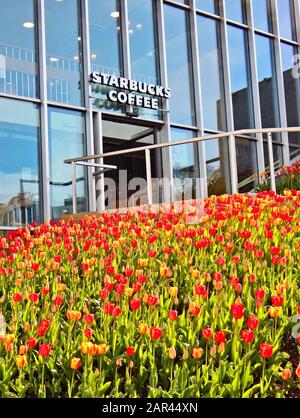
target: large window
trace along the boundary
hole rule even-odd
[[[280,126],[279,107],[278,94],[275,68],[274,49],[273,40],[264,36],[256,35],[255,37],[257,60],[257,69],[259,88],[262,128],[271,128]]]
[[[203,111],[204,127],[206,129],[221,130],[226,130],[225,111],[224,95],[222,71],[222,55],[219,35],[219,29],[218,22],[209,18],[201,16],[197,16],[198,30],[199,53],[201,80],[202,106]]]
[[[34,98],[38,96],[37,69],[37,48],[36,41],[37,25],[35,13],[36,9],[36,2],[33,0],[23,0],[3,1],[0,2],[1,9],[0,16],[0,92],[15,95]]]
[[[185,144],[171,147],[172,162],[174,183],[174,197],[176,201],[187,200],[195,197],[196,188],[201,186],[196,184],[196,177],[198,177],[197,170],[198,160],[196,156],[197,150],[197,146],[194,144]],[[193,138],[195,136],[193,131],[185,129],[171,128],[171,140],[173,141]]]
[[[156,30],[156,20],[154,4],[153,0],[128,0],[128,22],[130,45],[131,69],[131,78],[140,81],[155,85],[160,84],[158,68],[158,54]],[[158,116],[158,112],[147,109],[136,108],[140,115],[146,118],[154,118]]]
[[[253,19],[255,28],[258,29],[262,30],[266,32],[272,32],[272,27],[271,23],[272,21],[271,17],[270,0],[252,0]]]
[[[190,44],[190,33],[188,21],[188,13],[184,10],[165,4],[164,9],[165,30],[167,58],[168,86],[171,90],[170,107],[170,117],[172,122],[190,125],[195,125],[194,100],[192,70]]]
[[[300,79],[293,76],[294,56],[297,52],[296,48],[292,45],[281,43],[281,47],[282,65],[285,94],[285,98],[287,119],[287,125],[290,127],[295,127],[300,125]],[[299,133],[289,133],[289,144],[295,144],[300,145],[300,137]],[[293,158],[298,155],[300,151],[298,148],[294,148],[290,147],[290,157]]]
[[[219,0],[196,0],[196,6],[197,8],[210,13],[216,14],[219,12],[218,1]]]
[[[242,23],[246,23],[246,16],[244,6],[244,1],[242,0],[225,0],[226,18],[235,21]]]
[[[294,24],[295,26],[294,17],[293,0],[277,0],[277,4],[279,24],[279,28],[280,36],[289,39],[295,39],[295,33]]]
[[[85,127],[84,114],[80,112],[53,108],[49,108],[49,140],[50,162],[51,210],[51,217],[55,219],[59,218],[62,214],[72,213],[72,192],[70,178],[71,180],[71,165],[64,164],[64,160],[79,155],[85,155]],[[83,167],[77,166],[77,202],[78,212],[87,210],[86,175],[86,171]]]
[[[230,193],[231,189],[230,175],[229,164],[229,158],[228,143],[227,138],[221,138],[219,139],[206,140],[204,143],[205,145],[206,167],[207,173],[207,177],[208,195],[219,195],[225,193]]]
[[[48,99],[52,101],[61,102],[68,104],[77,105],[83,104],[82,95],[83,86],[82,85],[82,38],[79,18],[80,14],[80,4],[79,0],[58,1],[49,0],[45,0],[46,40],[46,50]]]
[[[235,137],[236,149],[237,170],[238,180],[238,192],[248,192],[252,190],[257,185],[258,171],[258,167],[256,146],[256,142],[242,138]]]
[[[229,51],[230,73],[232,96],[234,123],[235,130],[242,129],[251,128],[254,126],[253,117],[253,105],[249,61],[248,44],[245,31],[230,25],[227,26],[228,32],[228,45]]]
[[[1,98],[0,101],[0,226],[20,226],[29,224],[33,221],[39,222],[41,220],[40,213],[39,170],[39,160],[38,153],[40,133],[39,122],[39,111],[37,106],[33,104],[14,100]]]

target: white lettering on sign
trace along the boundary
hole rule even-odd
[[[130,80],[123,77],[117,77],[113,75],[109,75],[104,73],[94,72],[90,74],[90,80],[92,83],[105,85],[113,88],[107,94],[108,99],[113,102],[118,102],[122,104],[126,104],[136,106],[154,109],[158,110],[159,108],[158,98],[170,99],[171,94],[170,89],[162,86],[150,84],[134,80]],[[115,88],[130,91],[128,92],[116,91]],[[146,94],[153,97],[144,96],[134,93]]]

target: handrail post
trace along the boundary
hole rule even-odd
[[[275,178],[274,159],[273,150],[272,137],[272,133],[270,132],[267,133],[268,147],[269,163],[270,171],[271,189],[273,191],[276,193],[276,183]]]
[[[237,168],[236,149],[235,136],[230,134],[228,142],[229,150],[229,160],[230,172],[231,186],[231,190],[232,194],[238,193],[238,177]]]
[[[151,205],[153,204],[152,185],[152,182],[151,165],[150,151],[149,149],[145,149],[146,174],[147,186],[147,190],[148,204]]]
[[[72,171],[72,200],[73,210],[73,214],[76,214],[77,212],[77,199],[76,182],[76,163],[74,162],[71,163]]]

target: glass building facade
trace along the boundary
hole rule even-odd
[[[0,229],[57,219],[64,214],[72,213],[71,166],[63,162],[68,158],[158,143],[170,142],[207,135],[207,140],[197,144],[179,145],[151,155],[152,176],[179,179],[190,179],[191,193],[195,195],[195,177],[205,178],[202,195],[230,193],[232,189],[232,160],[236,166],[239,192],[253,191],[260,173],[267,171],[269,165],[266,140],[261,134],[234,137],[233,142],[226,138],[209,139],[209,135],[236,130],[300,126],[300,72],[299,68],[300,24],[300,0],[61,0],[0,0]],[[90,83],[92,71],[170,88],[170,99],[158,98],[158,109],[130,106],[107,99],[108,86]],[[92,211],[104,208],[102,180],[95,176],[95,168],[78,166],[76,182],[78,211]],[[275,167],[288,163],[300,154],[300,135],[284,133],[272,136]],[[113,164],[127,171],[128,180],[146,176],[143,154],[133,153],[129,156],[104,158],[104,163]],[[174,189],[173,199],[182,199],[182,189]],[[123,201],[116,190],[117,207],[122,207]],[[117,177],[117,173],[109,173],[110,177]],[[265,150],[263,159],[259,151]]]

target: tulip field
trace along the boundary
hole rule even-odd
[[[198,209],[196,200],[179,212],[171,206],[156,213],[151,209],[121,213],[105,213],[97,217],[87,217],[78,223],[61,221],[21,228],[0,238],[0,396],[21,398],[120,397],[178,398],[219,397],[225,398],[300,397],[300,366],[297,330],[297,316],[300,312],[300,191],[290,190],[281,195],[266,190],[254,195],[235,194],[206,198],[197,223],[187,221]]]

